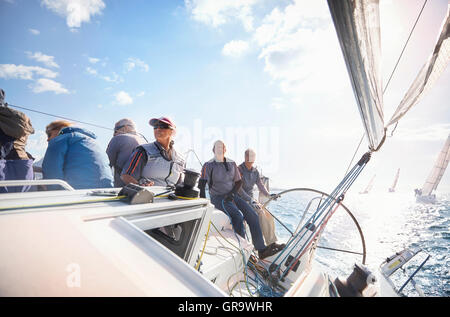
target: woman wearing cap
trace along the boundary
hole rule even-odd
[[[99,188],[108,188],[113,187],[113,179],[110,168],[108,168],[106,156],[97,143],[95,134],[87,130],[75,126],[70,122],[63,120],[51,122],[46,128],[46,132],[48,137],[48,146],[43,160],[42,167],[43,177],[46,179],[61,179],[67,181],[70,185],[76,189]]]
[[[205,198],[205,188],[207,183],[208,185],[211,203],[218,209],[224,212],[229,216],[236,233],[245,238],[245,234],[244,219],[249,225],[253,243],[260,259],[263,259],[280,251],[276,246],[272,244],[268,246],[265,245],[257,213],[254,210],[249,204],[239,197],[238,192],[242,185],[241,175],[235,162],[225,157],[226,148],[223,142],[219,140],[215,142],[213,149],[215,157],[203,165],[201,176],[199,181],[200,197]]]
[[[122,181],[126,184],[132,183],[147,186],[155,185],[158,186],[173,186],[181,181],[184,168],[184,161],[181,156],[177,153],[173,146],[174,141],[171,139],[175,136],[176,127],[170,119],[165,117],[151,119],[149,123],[154,129],[155,142],[138,146],[129,158],[122,171],[121,176]]]
[[[148,143],[143,136],[137,133],[136,130],[135,123],[130,119],[125,118],[120,120],[115,124],[113,137],[110,141],[106,150],[109,160],[109,165],[114,168],[114,187],[121,187],[125,185],[120,176],[123,168],[125,164],[137,146]]]

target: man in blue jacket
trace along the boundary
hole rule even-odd
[[[46,179],[63,179],[76,189],[101,188],[108,188],[113,187],[113,179],[111,171],[107,164],[108,160],[104,153],[97,144],[95,134],[87,130],[77,127],[72,126],[71,122],[62,120],[52,122],[46,127],[46,131],[48,138],[48,147],[45,154],[42,166],[43,177]]]

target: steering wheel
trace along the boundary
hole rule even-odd
[[[359,233],[362,246],[362,252],[358,252],[325,247],[317,246],[319,248],[327,249],[329,250],[347,253],[357,254],[362,256],[362,264],[365,264],[366,258],[366,247],[364,235],[358,222],[354,216],[348,208],[341,202],[336,199],[333,200],[337,203],[339,203],[351,218],[355,224]],[[302,192],[312,192],[321,195],[321,199],[330,197],[329,198],[333,199],[330,195],[324,192],[315,189],[307,188],[295,188],[291,189],[285,190],[276,194],[276,196],[270,197],[263,205],[264,208],[270,212],[266,207],[272,200],[275,200],[287,193],[295,191]],[[299,223],[300,224],[303,220],[309,207],[309,204],[308,207],[305,211]],[[282,225],[287,229],[285,225],[271,213],[272,216]],[[294,234],[288,229],[292,236]],[[310,202],[314,199],[318,197],[314,197]]]

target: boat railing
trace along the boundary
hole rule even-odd
[[[75,189],[66,182],[62,180],[58,179],[41,179],[39,180],[8,180],[0,181],[0,187],[4,187],[23,186],[44,185],[48,186],[49,185],[58,185],[62,187],[66,190],[74,191]]]

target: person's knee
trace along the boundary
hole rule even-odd
[[[229,202],[223,205],[223,207],[228,215],[234,220],[237,221],[243,221],[243,216],[241,212],[233,203]]]
[[[241,213],[239,209],[236,208],[233,214],[234,219],[239,222],[243,222],[244,221],[244,217],[242,213]]]

